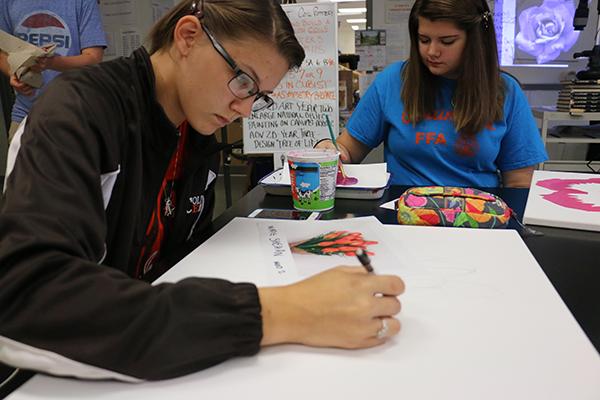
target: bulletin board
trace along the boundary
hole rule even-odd
[[[376,71],[382,69],[386,66],[386,30],[371,30],[359,30],[355,31],[355,53],[360,56],[357,70],[361,71]]]
[[[338,88],[337,12],[337,5],[333,3],[304,3],[296,4],[282,5],[294,28],[297,37],[306,52],[306,57],[303,64],[298,70],[290,71],[279,84],[272,95],[275,103],[272,107],[253,113],[250,118],[243,119],[244,154],[268,154],[300,148],[310,148],[320,139],[330,137],[325,116],[328,115],[332,123],[335,136],[339,132]]]

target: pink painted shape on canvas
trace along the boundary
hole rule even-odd
[[[538,181],[535,185],[555,191],[549,194],[541,195],[544,199],[563,207],[591,212],[600,212],[600,205],[592,204],[584,202],[575,196],[578,194],[587,194],[587,192],[573,187],[574,185],[585,184],[600,184],[600,178],[578,179],[568,179],[555,178]]]

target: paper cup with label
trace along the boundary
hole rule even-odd
[[[287,157],[290,174],[291,189],[294,207],[299,210],[314,211],[325,211],[333,208],[334,204],[339,153],[335,150],[315,149],[305,149],[303,150],[295,150],[288,152]]]

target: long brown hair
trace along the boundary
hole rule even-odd
[[[295,36],[293,28],[286,14],[276,0],[204,0],[203,8],[204,14],[203,21],[215,36],[220,39],[238,40],[250,38],[273,43],[280,53],[287,61],[290,69],[300,67],[305,57],[305,52]],[[149,34],[151,54],[172,45],[174,29],[179,19],[192,13],[193,0],[183,0],[173,8],[156,23]]]
[[[441,20],[454,22],[459,29],[466,31],[466,43],[463,55],[455,92],[453,117],[456,130],[464,137],[473,137],[487,125],[502,119],[505,87],[500,75],[494,26],[492,16],[485,0],[416,0],[409,17],[409,30],[411,43],[410,58],[402,71],[403,85],[401,96],[409,120],[415,123],[422,121],[426,115],[434,113],[438,95],[438,81],[421,60],[418,39],[418,16],[432,21]]]

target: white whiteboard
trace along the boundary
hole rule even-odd
[[[292,23],[297,37],[306,52],[306,58],[300,69],[288,73],[277,87],[272,96],[275,101],[274,105],[268,109],[253,113],[251,117],[243,120],[244,154],[269,153],[300,148],[311,148],[318,140],[329,136],[325,115],[329,115],[335,135],[339,131],[338,88],[337,25],[337,5],[333,3],[306,3],[299,4],[282,5]]]

